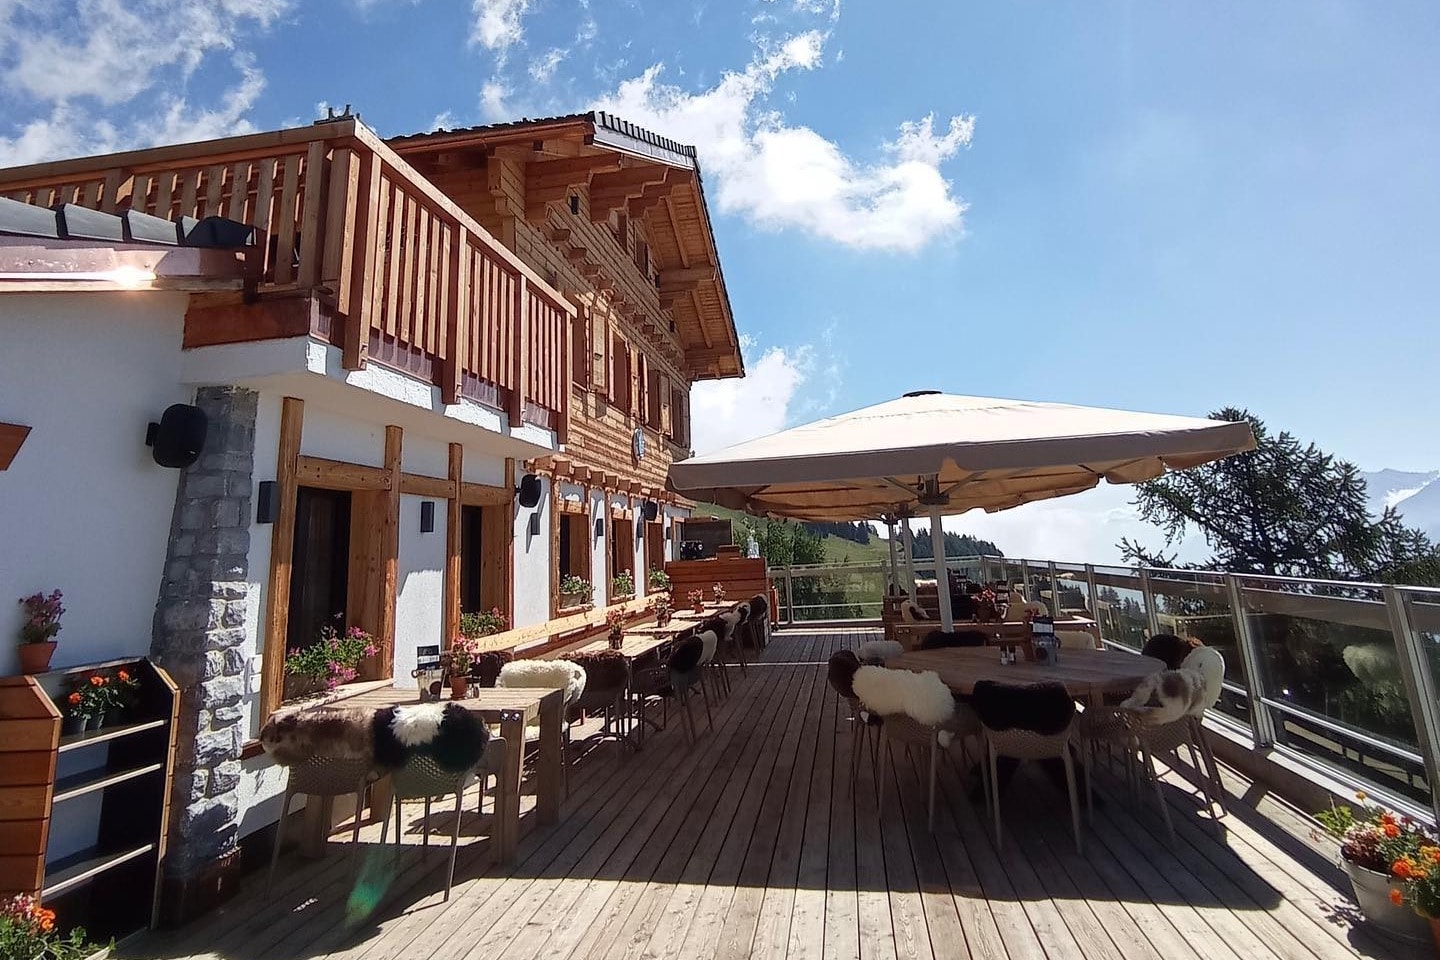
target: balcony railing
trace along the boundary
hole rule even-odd
[[[1025,583],[1028,595],[1060,610],[1097,619],[1106,645],[1138,653],[1148,635],[1166,633],[1194,636],[1225,654],[1225,690],[1214,713],[1216,720],[1250,736],[1257,747],[1272,748],[1351,787],[1374,792],[1417,814],[1427,811],[1440,820],[1440,699],[1440,589],[1232,574],[1223,572],[1119,567],[1043,560],[969,556],[948,559],[947,565],[977,580]],[[889,562],[878,562],[776,567],[770,571],[782,622],[879,618]],[[916,576],[933,577],[934,561],[915,561]]]
[[[263,233],[264,275],[255,292],[262,298],[310,291],[323,299],[330,322],[314,332],[343,348],[346,368],[359,369],[372,357],[438,384],[447,404],[463,396],[506,409],[515,425],[524,419],[564,432],[568,405],[567,382],[573,307],[451,200],[356,119],[346,118],[299,129],[0,170],[0,196],[44,206],[70,202],[112,213],[133,209],[165,218],[223,216],[252,225]],[[272,338],[276,333],[257,324],[232,331],[231,340]]]

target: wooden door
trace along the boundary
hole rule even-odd
[[[328,623],[343,631],[346,625],[347,597],[350,543],[351,493],[300,486],[297,491],[296,516],[287,635],[287,650],[302,648],[314,642]]]

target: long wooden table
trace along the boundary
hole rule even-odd
[[[1071,696],[1099,706],[1106,695],[1129,695],[1145,677],[1165,669],[1165,664],[1157,659],[1119,651],[1063,648],[1056,664],[1045,664],[1021,660],[1014,664],[1000,664],[998,647],[951,648],[907,652],[887,661],[886,666],[915,672],[934,671],[955,694],[970,695],[978,682],[985,680],[1009,684],[1028,684],[1049,681],[1061,682]]]
[[[494,841],[500,863],[511,862],[518,844],[521,787],[526,726],[538,719],[540,734],[536,790],[536,812],[539,823],[546,824],[558,821],[563,781],[563,690],[544,688],[479,688],[474,695],[454,702],[480,715],[487,723],[498,723],[507,747],[496,796],[496,827]],[[365,692],[326,705],[330,707],[372,709],[419,703],[418,691],[391,686]],[[388,776],[372,787],[372,812],[378,817],[388,816],[393,796]],[[318,847],[323,850],[324,833],[320,834]],[[323,821],[317,829],[328,831],[328,824]]]

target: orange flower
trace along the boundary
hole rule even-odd
[[[53,931],[55,915],[54,911],[49,909],[39,909],[36,914],[39,926],[42,932],[48,933]]]
[[[127,683],[131,680],[130,675],[126,670],[120,669],[117,674],[118,679],[123,683]]]
[[[1392,888],[1389,892],[1389,897],[1392,903],[1397,906],[1402,906],[1404,903],[1404,897],[1402,891],[1397,888]]]
[[[1406,880],[1411,879],[1415,876],[1415,864],[1408,856],[1397,859],[1392,865],[1392,874],[1397,878]]]
[[[1379,818],[1380,822],[1383,824],[1392,825],[1397,822],[1395,816],[1391,813],[1387,811],[1382,813]]]
[[[68,703],[72,705],[77,706],[82,702],[82,695],[77,691],[70,693],[67,699]]]
[[[1386,837],[1391,838],[1399,837],[1400,831],[1399,827],[1395,823],[1392,822],[1383,824],[1383,831]]]

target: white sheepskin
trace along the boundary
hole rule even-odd
[[[1225,666],[1223,655],[1215,648],[1202,646],[1195,649],[1187,655],[1181,666],[1182,671],[1199,675],[1201,681],[1199,695],[1196,702],[1192,704],[1190,711],[1192,715],[1200,715],[1217,703],[1221,697]]]
[[[398,742],[407,747],[419,747],[436,739],[444,714],[445,703],[436,702],[415,705],[397,706],[391,724],[391,730]]]
[[[1042,602],[1027,600],[1022,590],[1017,587],[1010,592],[1008,608],[1006,614],[1007,620],[1016,621],[1024,618],[1027,613],[1033,616],[1049,616],[1048,606]]]
[[[955,703],[952,693],[935,672],[929,671],[918,673],[906,670],[894,670],[872,666],[862,666],[856,673],[853,683],[855,692],[867,709],[882,716],[903,714],[920,724],[928,726],[941,726],[952,720],[955,713]]]
[[[566,660],[517,660],[506,664],[502,667],[496,682],[499,687],[521,688],[526,687],[560,689],[565,691],[565,699],[568,704],[579,700],[585,689],[586,675],[583,666]]]
[[[702,642],[702,654],[701,663],[708,663],[712,661],[718,647],[719,639],[716,633],[712,630],[707,630],[696,634]]]
[[[747,601],[739,604],[734,610],[738,616],[737,622],[741,622],[749,619],[751,610],[750,603]]]
[[[928,614],[914,600],[906,599],[901,605],[900,611],[903,622],[910,623],[925,621],[929,620]]]
[[[857,657],[864,663],[883,663],[905,652],[904,646],[897,641],[877,640],[871,640],[861,644],[856,651]]]
[[[1087,631],[1075,630],[1056,630],[1056,637],[1062,648],[1075,649],[1092,649],[1096,647],[1095,637]]]
[[[719,619],[723,621],[726,625],[726,631],[725,635],[727,638],[733,635],[734,630],[742,618],[741,612],[737,609],[719,615]]]
[[[1122,708],[1132,712],[1146,724],[1157,725],[1177,721],[1190,714],[1203,698],[1205,685],[1200,671],[1168,670],[1149,675],[1140,682],[1131,696],[1121,704]]]

